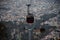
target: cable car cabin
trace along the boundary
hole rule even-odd
[[[34,23],[34,16],[30,15],[27,15],[26,18],[26,22],[29,23]]]
[[[42,33],[45,32],[45,28],[40,28],[40,32]]]

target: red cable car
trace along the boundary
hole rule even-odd
[[[60,38],[58,39],[59,40],[60,40]]]
[[[27,15],[26,18],[26,22],[29,23],[34,23],[34,16],[32,15]]]

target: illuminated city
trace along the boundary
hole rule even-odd
[[[60,40],[60,0],[0,0],[0,40]]]

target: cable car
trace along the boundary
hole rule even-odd
[[[27,11],[28,15],[26,17],[26,22],[29,23],[33,23],[34,22],[34,18],[33,13],[32,15],[29,11],[29,6],[30,8],[31,4],[27,4]]]
[[[29,23],[34,23],[34,16],[31,14],[30,14],[26,16],[26,22]]]

